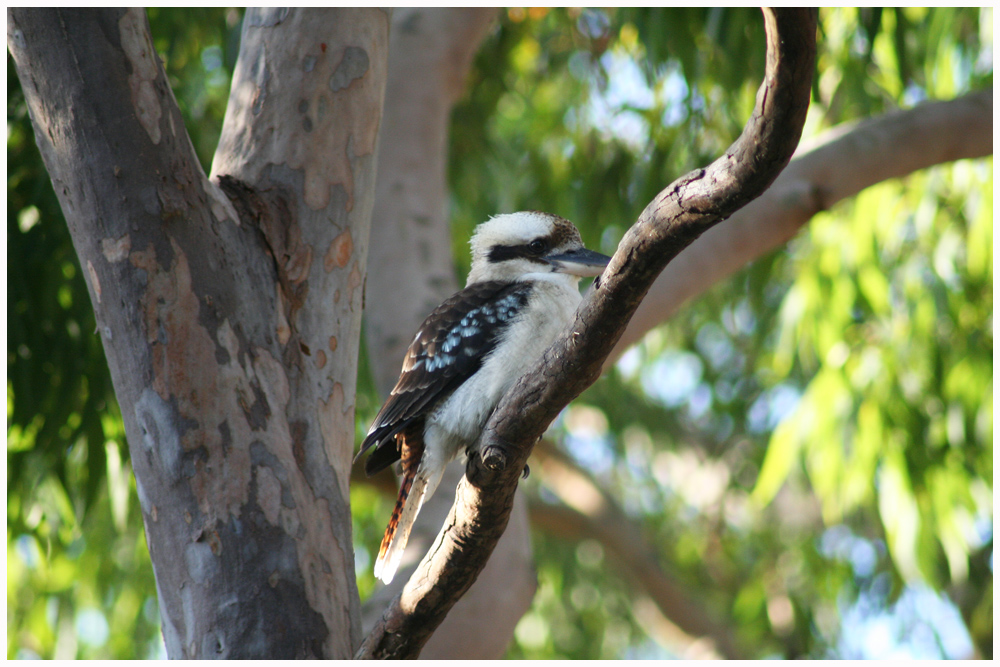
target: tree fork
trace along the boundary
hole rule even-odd
[[[255,207],[235,206],[200,167],[141,10],[10,9],[8,13],[8,39],[43,158],[62,206],[87,282],[125,425],[157,586],[165,644],[169,657],[349,658],[361,636],[348,499],[356,367],[368,227],[374,192],[375,152],[385,81],[389,18],[380,10],[249,10],[216,165],[282,214],[241,217]]]
[[[415,658],[431,634],[481,571],[506,525],[518,480],[535,442],[564,406],[597,379],[603,364],[650,285],[670,260],[704,232],[761,194],[771,184],[790,159],[799,140],[809,102],[815,58],[816,12],[808,9],[764,9],[768,62],[753,114],[738,140],[709,167],[690,173],[667,187],[649,204],[625,236],[606,271],[582,304],[573,327],[547,351],[539,368],[522,378],[505,396],[481,435],[478,451],[490,453],[491,463],[498,460],[497,451],[503,452],[504,465],[494,471],[479,456],[470,458],[452,510],[435,542],[401,593],[391,604],[356,653],[356,658]]]

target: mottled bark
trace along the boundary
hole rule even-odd
[[[227,175],[225,193],[202,172],[151,40],[142,10],[9,10],[8,45],[16,63],[39,144],[83,266],[125,424],[153,564],[168,655],[178,658],[348,657],[360,636],[360,613],[354,577],[347,481],[353,444],[353,404],[364,257],[373,192],[375,147],[385,76],[388,17],[378,10],[250,11],[216,172]]]
[[[451,514],[427,557],[358,651],[360,657],[414,657],[450,608],[476,578],[507,523],[519,476],[534,443],[563,407],[599,376],[603,363],[649,286],[667,263],[702,233],[762,193],[788,162],[798,142],[808,106],[815,54],[815,12],[808,10],[765,10],[768,44],[767,70],[752,116],[739,140],[718,161],[675,182],[653,200],[624,238],[598,286],[585,298],[573,327],[547,351],[538,369],[522,378],[502,400],[479,441],[483,457],[470,460]]]

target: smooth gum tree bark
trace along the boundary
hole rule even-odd
[[[8,43],[22,83],[40,149],[68,223],[86,278],[125,424],[156,581],[165,643],[171,658],[349,658],[360,637],[360,606],[355,582],[348,493],[356,365],[369,220],[374,196],[375,153],[385,84],[389,17],[379,10],[250,10],[246,14],[242,47],[212,181],[200,167],[151,39],[143,10],[9,9]]]

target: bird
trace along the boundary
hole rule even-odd
[[[569,326],[582,299],[578,285],[580,277],[599,277],[611,258],[585,248],[579,232],[571,222],[552,213],[525,211],[494,216],[477,227],[471,239],[472,262],[466,286],[441,304],[421,324],[406,353],[398,381],[375,418],[354,461],[373,449],[364,466],[369,477],[400,461],[402,477],[397,501],[384,535],[374,569],[375,577],[387,585],[393,579],[417,514],[436,489],[448,463],[462,454],[469,455],[486,423],[507,389],[539,360],[546,348]]]

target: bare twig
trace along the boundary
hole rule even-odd
[[[798,142],[808,106],[815,56],[816,14],[809,9],[764,10],[767,35],[767,68],[753,114],[740,138],[714,164],[683,177],[657,195],[623,239],[606,272],[582,304],[573,327],[546,352],[539,368],[521,379],[504,398],[480,438],[481,458],[471,457],[450,514],[438,538],[401,593],[363,643],[355,657],[397,658],[416,657],[432,632],[481,571],[507,523],[518,481],[534,444],[562,408],[601,375],[601,367],[641,299],[664,266],[699,235],[762,193],[787,163]]]

